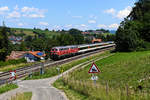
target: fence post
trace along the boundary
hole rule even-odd
[[[108,94],[109,88],[108,90],[109,86],[108,88],[108,82],[106,82],[106,95],[108,95]]]
[[[127,100],[128,100],[129,94],[129,88],[127,84],[126,87],[126,92]]]

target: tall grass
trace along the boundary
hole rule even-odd
[[[0,61],[0,67],[1,67],[9,65],[13,65],[22,63],[26,63],[27,61],[23,58],[15,60],[10,60],[3,62],[5,61]]]
[[[106,83],[106,85],[102,85],[98,83],[93,83],[93,81],[87,81],[77,80],[65,78],[59,80],[63,81],[63,85],[67,85],[69,88],[70,89],[75,91],[82,95],[86,96],[87,97],[86,100],[150,100],[150,94],[148,93],[143,92],[145,91],[134,91],[127,86],[126,86],[123,88],[120,87],[116,88],[109,87],[109,84]]]
[[[13,96],[12,95],[11,100],[31,100],[32,96],[32,92],[25,92],[23,93],[17,93],[16,96]]]
[[[16,64],[12,65],[14,64],[5,66],[0,67],[0,71],[2,72],[6,71],[15,70],[15,69],[27,66],[30,66],[36,63],[20,63],[21,64]],[[39,62],[35,62],[37,63]]]

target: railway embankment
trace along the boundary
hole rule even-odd
[[[99,68],[101,72],[101,73],[94,75],[98,76],[98,79],[95,84],[91,79],[92,75],[88,73],[91,64],[88,64],[81,68],[77,68],[74,72],[69,73],[62,78],[58,79],[54,84],[55,87],[64,91],[70,100],[121,100],[149,100],[150,98],[150,94],[149,96],[150,90],[149,86],[150,76],[149,72],[150,66],[150,51],[143,51],[145,52],[141,52],[121,53],[116,53],[113,55],[106,58],[95,61],[95,63]]]
[[[92,61],[104,56],[111,55],[110,52],[111,51],[102,51],[104,52],[100,52],[87,57],[80,58],[80,59],[69,62],[61,65],[57,65],[53,67],[45,69],[44,70],[44,74],[39,73],[41,72],[36,72],[32,74],[32,77],[28,77],[28,76],[24,79],[27,80],[40,79],[47,78],[58,75],[68,70],[77,65],[88,61]]]

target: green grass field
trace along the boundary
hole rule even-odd
[[[61,34],[59,32],[51,31],[39,30],[40,29],[35,30],[33,29],[19,28],[11,28],[11,30],[15,30],[14,34],[15,33],[16,34],[20,34],[22,30],[23,32],[23,33],[27,35],[28,37],[28,35],[33,36],[35,36],[35,33],[32,32],[35,31],[41,34],[44,33],[46,34],[46,37],[52,38],[53,36]]]
[[[94,86],[93,82],[91,79],[92,74],[88,74],[88,71],[91,65],[89,65],[83,69],[80,69],[69,74],[65,79],[61,79],[55,82],[54,85],[55,86],[60,89],[63,89],[66,93],[68,96],[68,90],[73,91],[71,97],[69,96],[68,98],[75,98],[74,100],[125,100],[149,100],[150,98],[149,94],[150,90],[149,84],[150,80],[150,51],[145,51],[143,52],[120,53],[117,53],[107,58],[105,58],[96,62],[95,62],[101,71],[101,73],[97,74],[96,74],[99,78],[96,84],[96,86]],[[82,98],[85,96],[87,98]],[[79,94],[78,95],[78,96],[75,95]]]

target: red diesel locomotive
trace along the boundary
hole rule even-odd
[[[61,46],[59,47],[53,47],[51,50],[51,59],[58,60],[56,59],[65,58],[67,56],[77,55],[75,54],[77,54],[79,50],[77,46]]]

